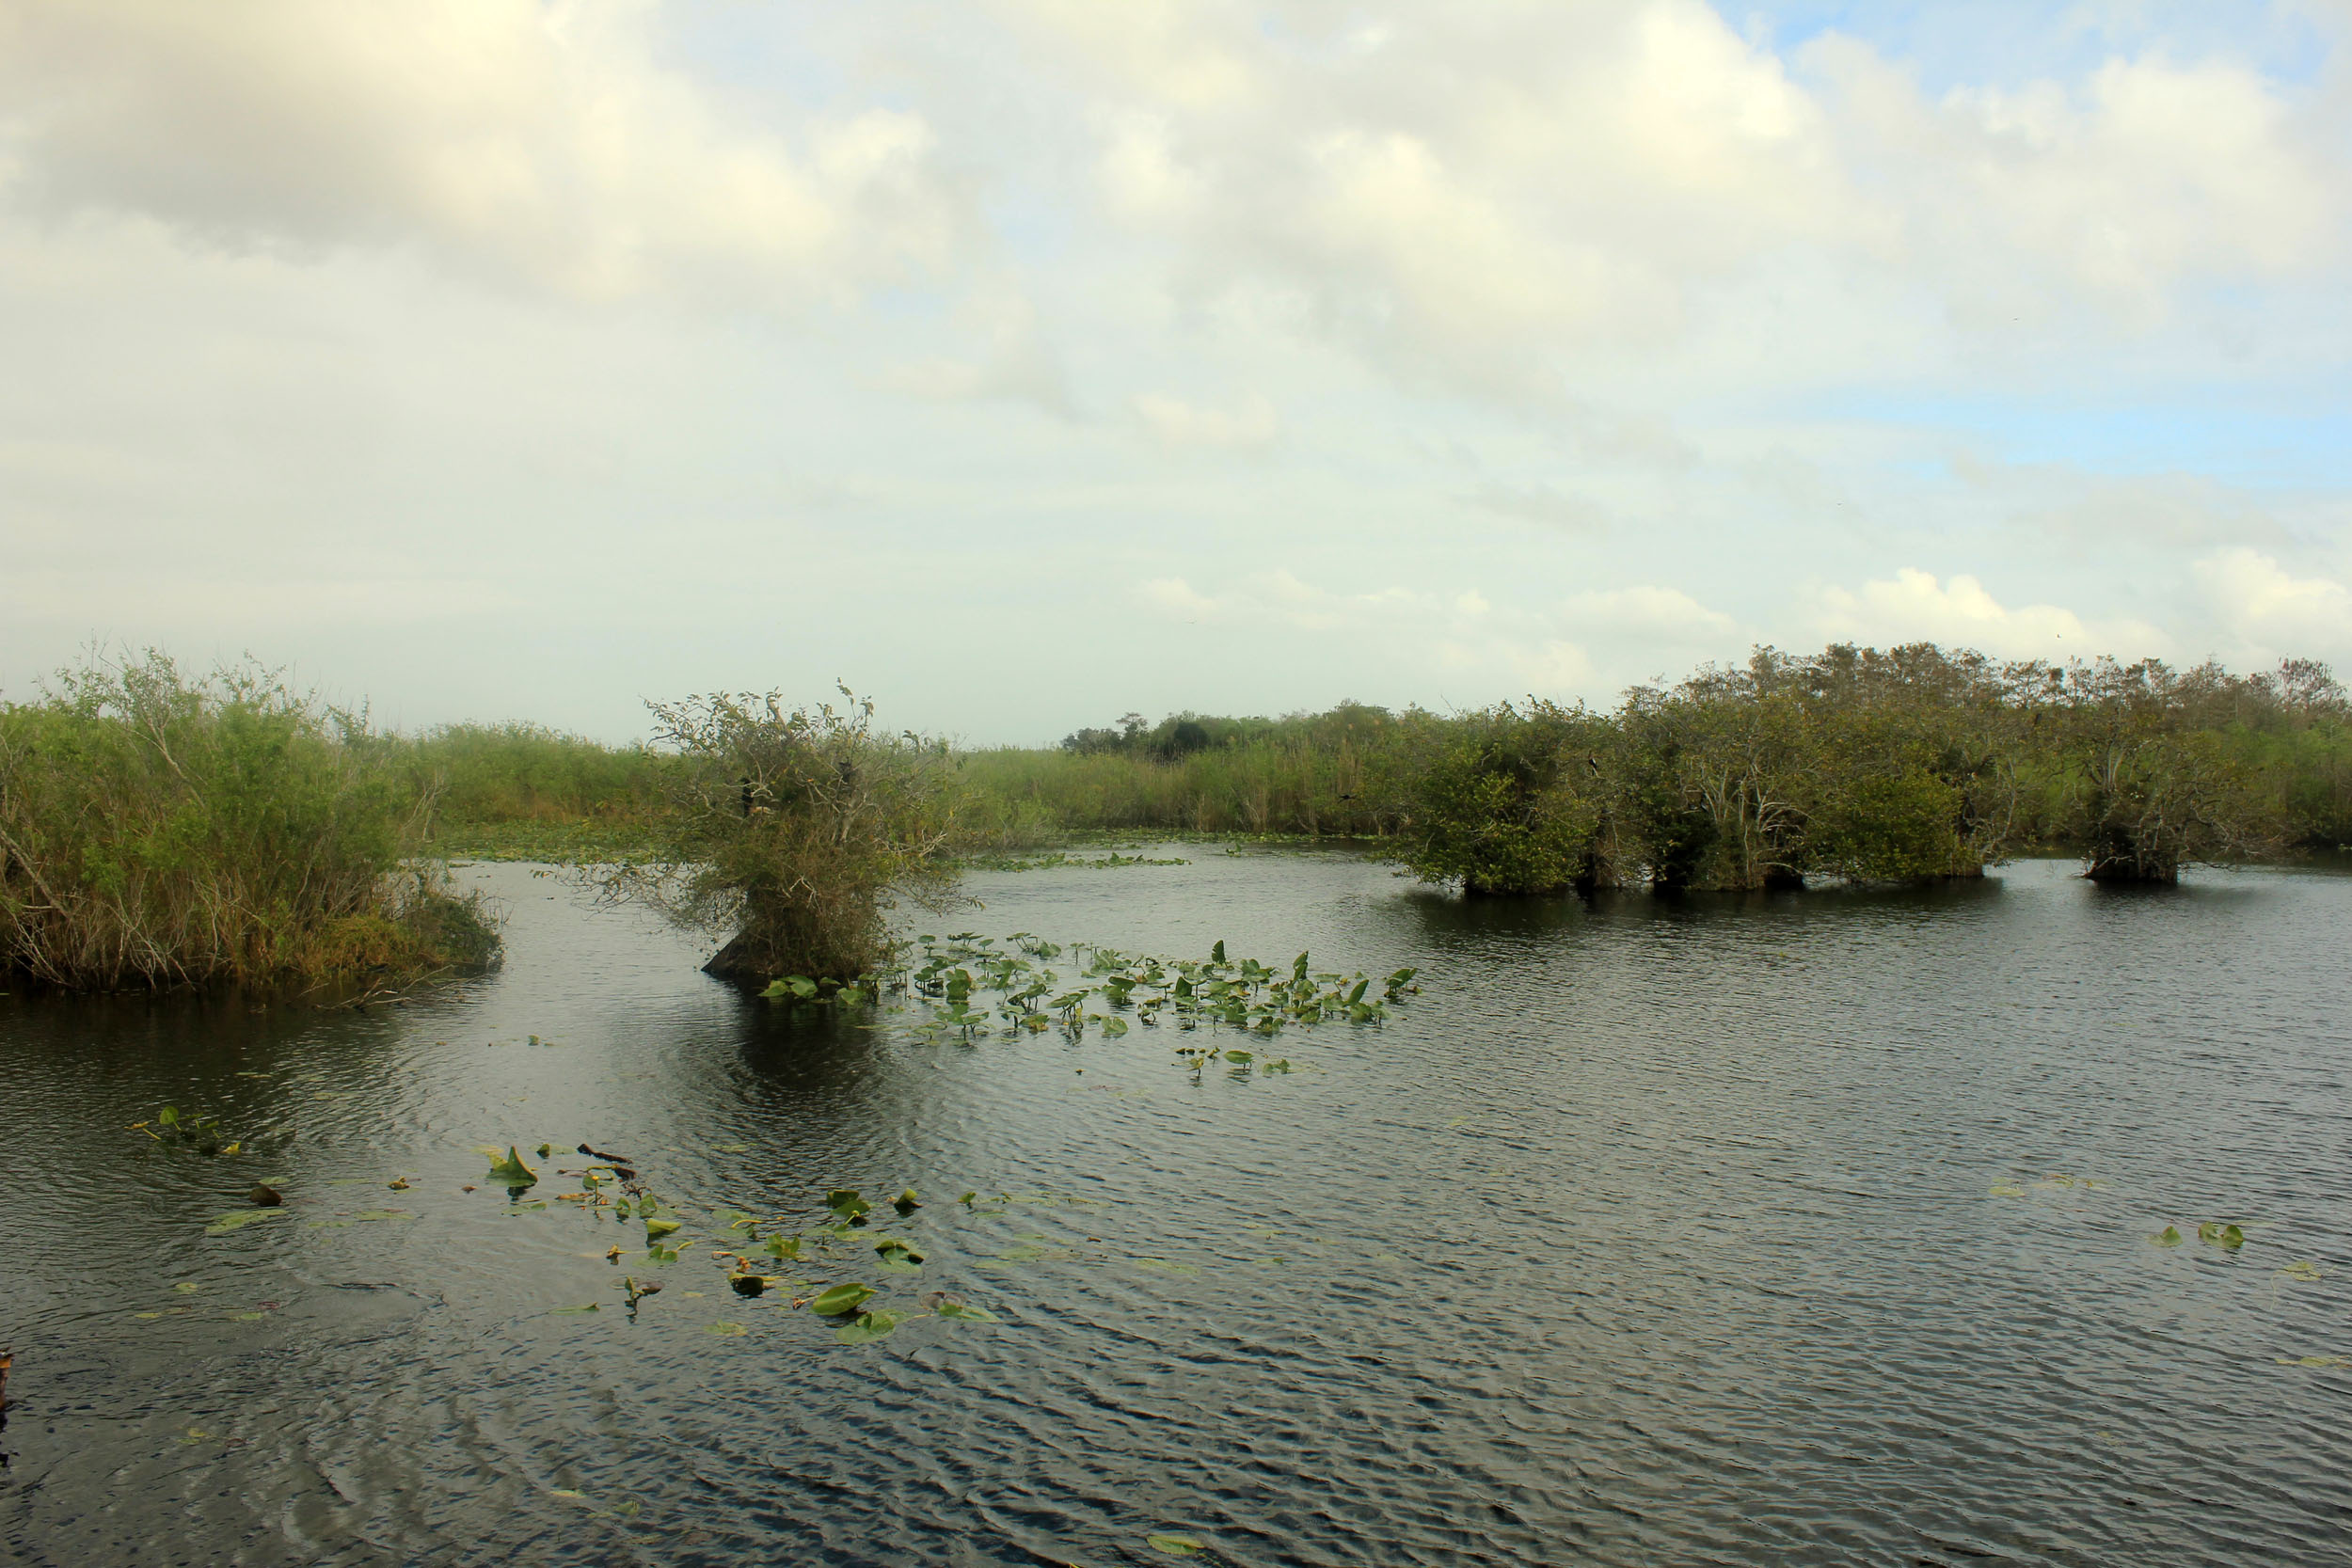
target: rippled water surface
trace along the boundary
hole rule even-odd
[[[1215,939],[1279,965],[1422,971],[1426,993],[1391,1025],[1287,1035],[1288,1076],[1180,1067],[1169,1031],[930,1045],[904,1029],[797,1022],[698,974],[693,944],[517,866],[470,870],[511,909],[504,972],[412,1006],[331,1014],[171,1001],[0,999],[0,1341],[16,1349],[0,1450],[0,1548],[34,1563],[1168,1562],[1152,1535],[1199,1542],[1199,1560],[1261,1563],[2313,1563],[2352,1561],[2352,878],[2281,871],[2211,877],[2165,895],[2103,894],[2043,863],[1935,895],[1818,895],[1738,905],[1465,903],[1425,894],[1359,859],[1191,850],[1191,865],[978,877],[987,908],[952,924],[1200,957]],[[520,1201],[484,1180],[483,1144],[618,1151],[691,1216],[727,1208],[814,1225],[827,1188],[917,1189],[918,1276],[863,1275],[902,1296],[954,1291],[1001,1323],[918,1320],[855,1349],[787,1300],[732,1296],[706,1241],[665,1267],[645,1262],[642,1230],[548,1198],[579,1184],[551,1171]],[[215,1115],[246,1152],[210,1160],[129,1130],[166,1102]],[[287,1194],[281,1218],[208,1236],[262,1176]],[[663,1280],[632,1319],[618,1286],[624,1272]],[[2240,1223],[2241,1248],[2200,1243],[2204,1220]]]

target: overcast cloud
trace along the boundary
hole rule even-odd
[[[1587,697],[1770,643],[1935,639],[2009,656],[2352,659],[2352,6],[2106,4],[1375,4],[1057,0],[793,4],[0,0],[0,692],[18,695],[91,640],[165,646],[197,662],[249,650],[398,723],[529,717],[617,739],[643,733],[641,699],[720,687],[869,689],[892,721],[982,739],[1042,739],[1123,713]]]

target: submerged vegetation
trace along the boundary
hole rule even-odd
[[[95,989],[228,983],[304,988],[376,986],[487,964],[499,940],[475,902],[454,895],[432,867],[415,859],[433,801],[405,776],[397,742],[370,730],[364,715],[326,706],[265,671],[243,666],[194,681],[160,654],[137,661],[69,670],[40,701],[0,705],[0,970],[62,988]]]

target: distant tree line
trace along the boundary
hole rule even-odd
[[[1885,652],[1840,644],[1808,656],[1762,647],[1741,667],[1708,667],[1678,684],[1635,687],[1612,713],[1534,700],[1451,715],[1350,705],[1274,721],[1177,716],[1152,729],[1132,714],[1116,729],[1082,730],[1062,742],[1058,762],[1037,752],[981,752],[968,764],[1004,801],[1035,803],[1058,827],[1364,832],[1396,840],[1394,853],[1420,875],[1490,895],[1644,886],[1660,891],[1791,888],[1823,878],[1883,882],[1967,877],[2019,852],[2076,852],[2100,882],[2171,882],[2187,864],[2232,863],[2352,842],[2352,735],[2344,692],[2325,666],[2305,659],[2243,677],[2209,663],[2181,672],[2159,661],[2007,662],[1915,643]],[[1171,743],[1184,726],[1206,742]]]

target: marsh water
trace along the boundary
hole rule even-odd
[[[0,1340],[16,1351],[0,1448],[0,1550],[26,1563],[1039,1563],[1199,1560],[1244,1563],[2316,1563],[2352,1560],[2352,877],[2280,870],[2207,876],[2158,895],[2103,893],[2043,863],[1931,895],[1818,894],[1740,902],[1462,903],[1350,855],[1242,854],[1191,846],[1186,865],[982,874],[962,927],[1199,957],[1216,941],[1281,967],[1420,971],[1423,992],[1386,1023],[1288,1033],[1248,1066],[1184,1067],[1172,1031],[927,1041],[905,1014],[787,1010],[699,975],[695,943],[522,866],[466,870],[507,905],[509,959],[499,974],[405,1006],[327,1013],[179,1000],[0,1000]],[[835,1187],[919,1194],[913,1275],[848,1271],[908,1303],[947,1291],[1001,1321],[913,1317],[883,1341],[850,1347],[782,1291],[748,1300],[726,1288],[727,1212],[813,1227]],[[642,1228],[565,1202],[579,1143],[622,1155],[687,1218],[677,1262],[649,1263]],[[132,1129],[166,1104],[214,1117],[243,1151],[211,1158]],[[542,1180],[518,1195],[485,1179],[486,1146],[519,1146]],[[286,1196],[277,1217],[208,1234],[261,1178]],[[2200,1222],[2238,1224],[2242,1245],[2200,1240]],[[624,1275],[663,1284],[628,1310]]]

